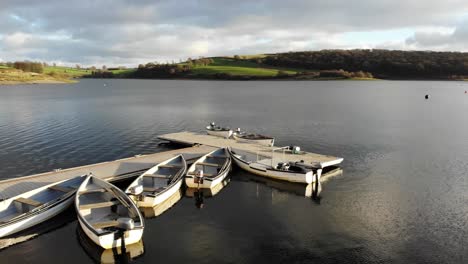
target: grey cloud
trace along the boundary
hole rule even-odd
[[[404,28],[433,27],[455,27],[458,19],[468,11],[468,2],[459,0],[436,1],[410,0],[358,0],[354,1],[322,0],[311,1],[305,0],[282,1],[276,0],[240,0],[236,1],[218,0],[163,0],[159,1],[103,0],[98,1],[90,0],[73,1],[53,0],[44,1],[22,0],[8,0],[0,2],[0,58],[13,60],[22,58],[90,64],[101,62],[118,63],[136,63],[154,60],[170,60],[192,56],[241,54],[327,48],[346,48],[355,47],[355,43],[340,43],[332,41],[335,37],[347,32],[384,30]],[[444,41],[464,39],[467,35],[461,26],[453,35],[442,41],[443,36],[436,33],[416,33],[410,40],[399,40],[402,47],[425,47],[445,45]],[[14,45],[7,40],[14,38],[19,33],[28,35],[27,41]],[[381,44],[386,45],[396,40],[389,39]]]
[[[405,40],[406,44],[414,49],[428,49],[435,50],[458,51],[468,51],[468,47],[466,44],[468,41],[468,20],[464,20],[463,22],[458,25],[453,32],[449,33],[425,32],[417,32],[411,37]]]

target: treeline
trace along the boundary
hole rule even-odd
[[[21,70],[25,72],[29,72],[42,73],[44,72],[44,66],[42,62],[19,61],[18,61],[14,62],[6,62],[4,65],[11,68],[15,68]]]
[[[377,50],[329,50],[302,52],[294,52],[275,54],[270,54],[264,58],[258,59],[254,59],[255,62],[277,67],[301,68],[307,71],[342,70],[350,72],[367,72],[378,78],[407,78],[450,79],[465,78],[468,74],[468,53],[452,52],[411,51]]]

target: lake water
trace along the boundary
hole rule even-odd
[[[266,184],[251,180],[249,175],[239,170],[233,171],[230,183],[215,196],[204,198],[204,209],[197,209],[193,197],[184,197],[175,206],[158,217],[147,220],[143,242],[144,254],[135,259],[133,263],[180,262],[212,263],[468,263],[468,99],[468,83],[460,82],[390,81],[253,81],[249,82],[221,81],[102,80],[83,80],[76,84],[66,85],[0,86],[0,178],[4,179],[142,154],[163,151],[168,147],[158,145],[157,135],[184,130],[201,131],[211,121],[275,136],[277,145],[298,145],[308,151],[344,157],[343,174],[325,181],[320,203],[277,184]],[[101,252],[88,251],[80,239],[77,221],[72,221],[59,228],[29,241],[0,251],[0,263],[93,263],[93,254],[100,256]],[[424,99],[425,94],[431,94],[429,101]]]

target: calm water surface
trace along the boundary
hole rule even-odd
[[[319,203],[286,189],[249,180],[250,176],[238,169],[233,172],[231,182],[214,197],[205,198],[205,207],[200,210],[195,207],[194,198],[186,197],[158,218],[147,220],[143,243],[145,253],[133,263],[180,262],[212,263],[468,263],[468,103],[468,84],[461,82],[385,81],[273,82],[122,80],[84,80],[79,83],[68,85],[0,86],[0,178],[5,179],[47,171],[165,150],[156,135],[184,130],[200,131],[211,120],[252,131],[274,135],[278,145],[299,145],[305,150],[344,157],[343,174],[325,181]],[[92,253],[85,249],[77,231],[77,221],[72,221],[57,229],[32,240],[0,251],[0,263],[93,263]],[[426,93],[431,94],[431,100],[423,100]]]

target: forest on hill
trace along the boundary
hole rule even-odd
[[[361,71],[370,73],[375,77],[383,79],[465,79],[468,74],[468,53],[454,52],[412,51],[386,50],[333,50],[311,51],[270,54],[256,61],[259,63],[280,67],[289,67],[300,68],[310,70],[336,70],[340,69],[351,72]]]

